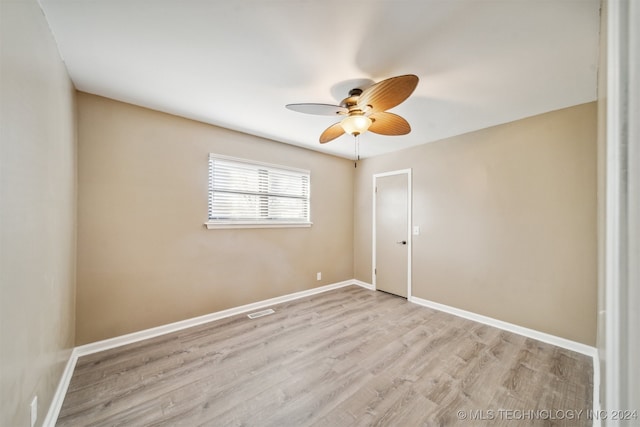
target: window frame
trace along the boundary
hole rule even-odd
[[[212,153],[209,153],[208,160],[207,219],[205,223],[207,229],[249,228],[303,228],[312,226],[311,217],[311,173],[309,170],[274,164],[248,159],[229,156]],[[214,190],[211,167],[213,163],[216,159],[244,164],[257,168],[264,167],[268,174],[269,170],[287,172],[292,172],[307,176],[308,184],[306,201],[307,205],[307,220],[273,219],[266,218],[262,219],[212,219],[210,216],[210,206],[212,194]],[[269,193],[265,193],[264,196],[269,198]]]

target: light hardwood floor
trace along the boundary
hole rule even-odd
[[[252,320],[240,315],[80,358],[77,364],[57,424],[61,426],[365,426],[378,425],[401,426],[554,425],[583,426],[592,425],[586,414],[592,407],[592,360],[587,356],[421,306],[391,295],[352,286],[274,306],[275,314]]]

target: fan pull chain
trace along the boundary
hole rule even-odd
[[[359,150],[359,134],[356,134],[354,137],[355,141],[354,142],[354,168],[357,168],[357,161],[361,160],[360,159]]]

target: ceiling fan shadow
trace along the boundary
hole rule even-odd
[[[349,96],[349,92],[353,89],[359,88],[363,90],[368,87],[375,83],[372,79],[364,78],[357,78],[353,79],[344,80],[335,84],[330,88],[330,92],[333,98],[338,102]]]
[[[447,28],[462,11],[465,2],[421,2],[413,3],[409,13],[403,8],[397,7],[397,3],[389,2],[376,9],[376,14],[371,17],[363,42],[358,48],[355,59],[357,67],[365,73],[374,77],[407,73],[414,73],[422,76],[433,73],[435,65],[430,51],[439,49],[441,35],[447,32]]]
[[[460,135],[482,127],[487,127],[493,113],[487,110],[483,105],[472,104],[457,99],[416,95],[397,108],[397,112],[405,117],[411,124],[413,132],[408,136],[407,140],[411,145],[415,145],[442,140],[456,135]]]

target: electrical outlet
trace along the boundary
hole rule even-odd
[[[37,394],[32,400],[30,404],[30,423],[31,427],[34,427],[37,421],[38,405]]]
[[[317,279],[318,281],[322,279],[322,274],[321,272],[317,272]]]

